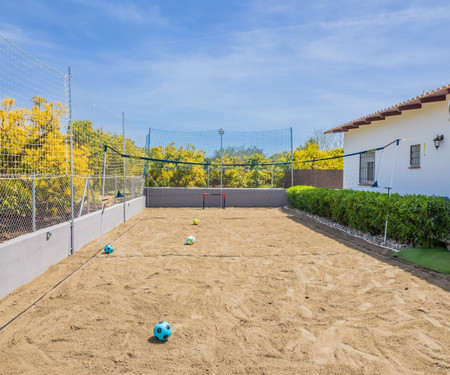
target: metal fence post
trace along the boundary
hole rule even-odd
[[[68,81],[68,106],[69,118],[70,140],[70,165],[71,187],[71,208],[70,241],[70,254],[73,255],[74,251],[74,172],[73,149],[73,143],[72,114],[71,91],[71,70],[69,66],[67,75]]]
[[[90,204],[89,195],[90,185],[89,174],[87,177],[87,214],[91,213],[90,212]]]
[[[127,158],[123,157],[123,206],[123,221],[126,222],[126,159]],[[123,152],[124,156],[126,154],[125,137],[125,127],[124,112],[122,112],[122,120],[123,140]]]
[[[293,131],[291,126],[290,128],[291,146],[291,186],[294,186],[294,172],[293,155]]]
[[[33,171],[32,176],[32,231],[35,232],[36,230],[36,206],[35,187],[35,174]]]
[[[151,177],[150,170],[150,162],[148,159],[144,165],[144,174],[143,172],[144,183],[145,185],[147,178],[147,173],[151,178],[153,181],[153,177]],[[146,147],[147,149],[146,156],[150,158],[150,148],[151,132],[151,128],[149,127],[148,135],[146,138]],[[155,183],[157,186],[156,182]]]
[[[221,127],[221,129],[219,129],[220,139],[220,161],[221,165],[220,172],[220,192],[222,195],[223,191],[223,137],[224,131]]]

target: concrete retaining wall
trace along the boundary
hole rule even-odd
[[[146,196],[146,207],[202,207],[203,201],[203,193],[215,194],[220,193],[220,188],[175,188],[151,187],[143,189]],[[285,189],[242,189],[224,188],[222,192],[226,194],[226,207],[278,207],[286,205],[288,202]],[[207,197],[207,206],[210,202],[214,206],[218,206],[220,197],[212,197]]]
[[[0,244],[0,299],[20,286],[30,281],[37,276],[46,271],[49,266],[57,263],[70,254],[70,223],[66,222],[25,235]],[[74,251],[78,250],[86,244],[100,237],[100,222],[101,212],[97,211],[74,220]],[[119,204],[105,209],[103,221],[103,232],[106,233],[123,222],[123,204]],[[145,206],[145,196],[126,202],[126,214],[129,218],[140,212]],[[47,240],[47,232],[52,234]]]

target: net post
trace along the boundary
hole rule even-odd
[[[388,189],[387,210],[385,226],[384,235],[384,243],[386,243],[387,235],[388,220],[389,208],[389,202],[391,194],[391,190],[393,185],[394,174],[395,164],[397,156],[398,148],[400,140],[401,139],[397,139],[396,142],[396,147],[391,175],[390,187],[386,188]]]
[[[388,190],[387,207],[387,211],[385,224],[384,235],[384,243],[386,243],[387,235],[388,220],[389,208],[389,202],[391,194],[391,187],[388,187],[387,190]]]
[[[222,194],[223,198],[223,209],[225,209],[226,201],[226,194],[224,193]]]
[[[105,144],[104,148],[104,152],[103,169],[102,188],[102,196],[101,211],[100,230],[100,249],[102,249],[102,244],[103,224],[104,206],[105,186],[106,166],[106,159],[107,147]]]
[[[205,198],[207,194],[208,193],[203,193],[203,198],[202,196],[203,202],[203,209],[205,209]]]

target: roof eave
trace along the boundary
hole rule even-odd
[[[450,93],[450,84],[443,87],[423,94],[419,96],[377,112],[328,130],[323,133],[325,134],[329,134],[333,133],[346,132],[350,130],[358,128],[363,125],[369,125],[375,121],[382,121],[391,116],[401,115],[403,111],[418,109],[422,108],[422,103],[432,103],[446,100],[446,96]]]

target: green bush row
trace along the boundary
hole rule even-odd
[[[450,237],[450,202],[444,197],[417,195],[406,195],[392,194],[389,198],[387,193],[349,190],[336,190],[306,186],[295,186],[287,189],[288,199],[291,206],[313,214],[332,219],[337,222],[374,235],[384,235],[386,216],[388,219],[387,236],[407,244],[431,247],[437,245],[442,239]]]

